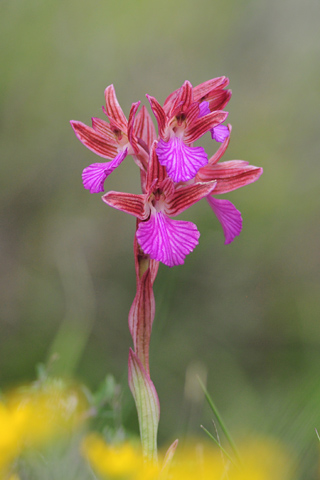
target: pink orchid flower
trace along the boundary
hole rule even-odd
[[[254,182],[260,177],[263,172],[262,168],[250,165],[249,162],[241,160],[235,160],[218,163],[224,154],[229,144],[231,129],[231,125],[227,124],[228,133],[217,152],[209,159],[208,164],[199,170],[194,180],[196,182],[206,182],[216,180],[217,184],[212,195],[211,193],[206,197],[209,204],[221,224],[225,238],[225,244],[229,244],[241,233],[242,227],[242,220],[241,213],[229,200],[223,199],[216,199],[216,195],[227,193]]]
[[[137,240],[144,253],[149,255],[151,259],[159,261],[171,267],[177,265],[183,264],[185,257],[197,246],[200,235],[195,224],[187,221],[175,220],[171,218],[179,214],[201,199],[209,195],[214,189],[217,181],[200,182],[187,185],[177,186],[167,174],[166,169],[159,164],[157,153],[157,144],[155,140],[151,153],[148,168],[146,187],[146,193],[141,195],[110,191],[102,197],[104,202],[113,207],[135,216],[139,219],[136,235]]]
[[[108,118],[110,123],[98,118],[92,118],[92,128],[81,122],[72,120],[71,124],[77,137],[85,146],[96,154],[111,161],[103,163],[95,163],[84,169],[82,176],[84,187],[92,193],[104,192],[104,183],[107,177],[120,165],[127,155],[133,155],[140,168],[142,168],[142,164],[146,162],[147,154],[144,154],[144,150],[139,144],[133,129],[135,114],[141,102],[133,103],[129,115],[129,120],[127,120],[118,102],[113,85],[109,85],[105,91],[105,97],[106,107],[103,109]],[[145,109],[139,118],[148,116]],[[143,134],[143,129],[140,122],[140,126],[141,134]],[[142,122],[147,124],[151,122]]]
[[[199,102],[199,110],[200,108],[199,116],[201,117],[215,111],[224,109],[231,97],[232,93],[231,89],[225,90],[225,88],[229,83],[229,79],[224,76],[216,78],[212,79],[193,87],[193,95],[194,101]],[[210,130],[212,138],[218,142],[223,142],[230,133],[226,125],[217,125],[216,127],[212,127]],[[178,92],[177,90],[168,96],[164,103],[164,110],[168,113],[172,105],[174,99]]]
[[[187,181],[194,178],[200,168],[208,164],[208,158],[205,150],[201,147],[194,147],[193,143],[208,131],[222,123],[227,117],[228,113],[220,110],[210,111],[210,102],[206,100],[208,104],[209,111],[202,114],[199,106],[204,99],[210,98],[210,92],[212,96],[212,105],[214,106],[213,84],[205,86],[203,84],[194,90],[190,82],[186,80],[181,88],[168,97],[163,108],[154,97],[147,95],[150,104],[157,121],[160,137],[157,148],[157,154],[161,165],[166,166],[168,176],[172,178],[175,182]],[[223,99],[216,100],[216,104],[223,104],[230,95],[225,92]]]

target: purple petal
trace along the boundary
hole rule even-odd
[[[187,147],[180,138],[174,137],[167,142],[160,139],[156,151],[160,164],[166,167],[169,178],[170,176],[175,182],[186,181],[194,178],[200,168],[208,164],[208,159],[205,150],[201,147]]]
[[[141,222],[136,233],[137,240],[145,253],[150,255],[151,259],[157,260],[171,267],[177,265],[183,264],[185,257],[197,246],[200,235],[195,224],[186,221],[172,220],[162,212],[158,212],[152,215],[148,221]]]
[[[90,193],[98,193],[104,191],[104,182],[107,177],[118,167],[127,155],[127,148],[118,154],[112,161],[104,163],[96,163],[92,164],[84,169],[82,175],[83,183],[84,187],[90,191]]]
[[[239,235],[242,229],[242,221],[241,212],[235,208],[235,207],[230,201],[223,199],[217,199],[210,196],[206,196],[208,202],[218,219],[222,226],[225,238],[225,244],[229,244],[234,240],[235,236]]]
[[[199,111],[200,109],[199,117],[201,117],[210,113],[209,102],[205,101],[202,101],[199,105]]]
[[[216,140],[216,141],[221,143],[224,142],[225,139],[229,137],[230,133],[228,127],[224,125],[218,125],[210,130],[212,139]]]

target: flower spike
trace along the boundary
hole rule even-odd
[[[129,384],[137,409],[144,460],[157,463],[157,434],[160,412],[158,396],[150,376],[149,359],[150,338],[155,314],[155,302],[153,288],[160,262],[170,267],[184,264],[186,256],[199,244],[200,233],[194,223],[174,218],[202,199],[206,199],[222,227],[226,244],[230,244],[242,231],[242,219],[240,211],[228,200],[215,197],[255,182],[260,176],[263,170],[242,160],[233,160],[219,163],[230,142],[231,125],[222,125],[229,114],[224,109],[231,97],[231,90],[227,89],[229,78],[222,76],[205,82],[195,87],[188,81],[168,96],[162,107],[153,96],[146,95],[158,125],[158,136],[151,118],[145,106],[138,111],[141,102],[133,102],[127,119],[117,99],[113,84],[105,89],[105,105],[103,109],[108,121],[93,117],[91,127],[77,121],[70,122],[77,137],[89,150],[109,161],[92,164],[85,168],[82,175],[84,187],[92,193],[104,192],[104,181],[124,160],[128,155],[132,156],[140,171],[141,194],[109,191],[101,197],[107,205],[136,217],[136,230],[134,238],[134,260],[137,290],[128,317],[129,328],[133,341],[134,351],[130,349],[128,366]],[[208,131],[213,139],[220,144],[216,152],[209,158],[202,146],[194,146],[194,142],[201,138]],[[160,476],[164,478],[177,445],[176,440],[168,450]],[[150,477],[158,476],[159,468],[157,464]]]

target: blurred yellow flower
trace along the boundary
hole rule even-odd
[[[107,445],[100,436],[91,435],[84,442],[84,453],[95,471],[103,478],[115,480],[224,480],[289,480],[290,463],[282,447],[268,440],[256,440],[245,445],[240,450],[242,461],[241,465],[234,464],[224,457],[221,451],[212,445],[205,445],[194,443],[184,448],[178,448],[169,469],[161,472],[161,468],[153,463],[148,463],[142,458],[141,450],[126,442],[121,445]]]
[[[143,458],[141,448],[136,447],[130,443],[126,442],[120,445],[107,445],[100,436],[93,434],[84,439],[83,450],[84,454],[87,458],[95,471],[100,475],[107,478],[118,479],[143,480],[152,480],[158,478],[160,471],[159,466],[152,462],[146,462]]]
[[[269,440],[263,439],[255,439],[255,440],[242,445],[240,449],[241,465],[236,462],[232,463],[224,456],[220,450],[210,444],[206,444],[192,445],[180,450],[178,449],[173,461],[173,464],[168,477],[171,480],[220,480],[224,479],[233,480],[289,480],[290,476],[290,463],[289,458],[283,447]]]
[[[73,426],[77,425],[84,410],[84,404],[83,400],[74,389],[68,389],[62,384],[56,382],[41,388],[20,388],[5,397],[0,403],[0,472],[3,472],[6,467],[19,455],[24,448],[36,447],[47,441],[57,435],[68,432]]]

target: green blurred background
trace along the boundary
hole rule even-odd
[[[318,444],[314,429],[320,427],[320,305],[319,246],[320,228],[319,175],[320,36],[318,32],[320,9],[319,0],[180,0],[172,1],[42,0],[0,0],[1,74],[0,78],[1,126],[1,258],[0,383],[2,387],[34,378],[35,366],[58,351],[60,357],[53,366],[56,373],[74,376],[94,389],[109,372],[123,385],[124,420],[131,429],[137,428],[133,402],[126,385],[128,348],[132,344],[127,325],[128,312],[136,290],[132,250],[135,219],[105,206],[98,195],[90,195],[82,186],[81,169],[99,159],[76,139],[68,121],[73,118],[89,124],[91,115],[103,118],[104,88],[112,82],[126,115],[133,101],[142,100],[146,105],[145,92],[154,96],[161,102],[187,78],[194,85],[216,76],[228,75],[233,93],[228,121],[233,125],[232,140],[223,160],[244,159],[265,169],[260,181],[226,196],[241,210],[244,221],[243,233],[229,246],[225,246],[221,227],[205,202],[200,202],[181,217],[196,222],[201,233],[200,244],[181,267],[171,269],[161,266],[155,286],[157,308],[151,347],[151,371],[161,402],[160,443],[167,443],[183,433],[198,432],[200,422],[210,428],[211,413],[197,392],[196,372],[205,377],[210,392],[236,439],[249,432],[271,435],[287,442],[297,460],[297,479],[316,479]],[[133,161],[127,160],[108,180],[105,188],[139,193],[139,173]],[[206,135],[201,143],[210,156],[218,145]]]

